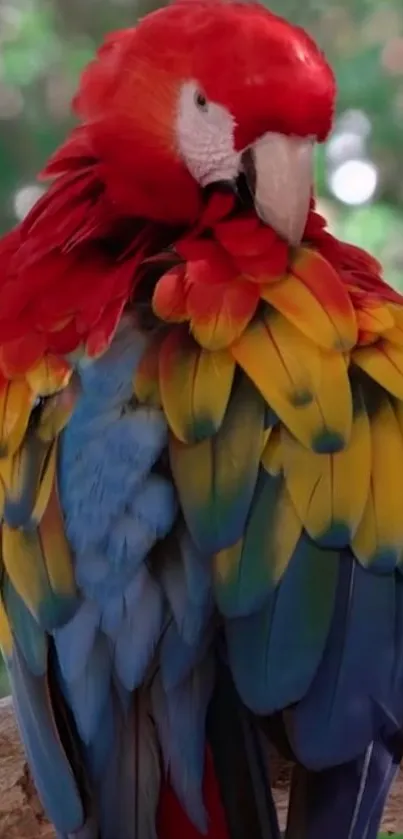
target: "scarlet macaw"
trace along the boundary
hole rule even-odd
[[[314,207],[312,161],[315,143],[324,141],[332,127],[335,79],[322,53],[305,33],[259,6],[196,0],[181,2],[147,16],[135,28],[110,35],[83,76],[73,107],[80,122],[44,170],[51,186],[23,222],[0,242],[1,485],[3,506],[0,635],[10,674],[17,718],[38,791],[61,839],[279,839],[266,762],[267,735],[296,760],[286,839],[374,839],[390,784],[402,753],[403,531],[403,300],[383,281],[381,266],[365,252],[334,239]]]

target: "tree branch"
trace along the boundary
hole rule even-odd
[[[16,728],[11,701],[3,698],[0,702],[0,839],[54,839],[54,833],[44,818],[41,807],[30,779]]]

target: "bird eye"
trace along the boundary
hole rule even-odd
[[[197,108],[202,111],[206,112],[208,109],[208,103],[207,99],[203,93],[201,91],[197,90],[195,93],[195,103]]]

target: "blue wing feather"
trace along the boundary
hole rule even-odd
[[[59,831],[69,833],[78,830],[84,825],[85,817],[80,793],[70,765],[58,736],[46,676],[36,676],[31,673],[22,654],[16,645],[9,668],[13,684],[14,709],[40,798],[49,816]]]
[[[6,579],[4,584],[3,595],[5,605],[15,640],[23,655],[28,668],[33,676],[44,676],[47,670],[48,654],[48,647],[46,635],[15,590],[10,581]]]
[[[341,560],[339,582],[333,618],[328,640],[319,669],[307,695],[289,715],[289,735],[297,757],[307,766],[317,769],[348,761],[363,753],[375,735],[375,701],[387,704],[393,672],[396,617],[395,608],[395,575],[377,575],[362,568],[347,552]]]
[[[80,607],[73,618],[63,627],[55,631],[53,635],[58,655],[58,661],[63,678],[67,682],[73,682],[81,676],[93,647],[100,620],[100,610],[96,603],[86,600]]]
[[[101,628],[115,643],[118,637],[120,628],[124,618],[124,611],[125,607],[124,600],[124,596],[122,593],[112,594],[104,605],[102,611]]]
[[[212,694],[214,677],[214,665],[211,657],[205,657],[203,661],[196,667],[185,681],[171,689],[166,690],[158,673],[154,679],[151,691],[152,708],[157,727],[166,766],[169,770],[171,781],[179,799],[201,832],[205,832],[207,828],[207,817],[203,801],[202,787],[203,783],[205,748],[205,723],[208,705]]]
[[[141,684],[147,667],[151,659],[160,636],[161,632],[163,616],[163,606],[162,593],[159,586],[152,578],[146,568],[142,566],[131,583],[127,588],[124,596],[125,606],[125,614],[116,639],[114,651],[114,661],[117,674],[126,690],[133,690]]]
[[[213,605],[211,579],[211,563],[208,558],[204,557],[193,542],[189,533],[185,528],[179,528],[167,544],[161,556],[158,568],[158,576],[170,606],[179,634],[188,645],[198,644],[212,612]]]
[[[317,773],[307,771],[302,765],[295,769],[291,792],[286,835],[288,839],[342,839],[377,839],[386,798],[398,767],[398,760],[381,741],[369,744],[365,752],[355,760]]]
[[[112,690],[110,691],[104,704],[101,712],[98,718],[98,727],[95,735],[84,749],[87,761],[89,777],[97,784],[102,781],[102,777],[116,741],[116,716]]]
[[[95,639],[84,668],[78,677],[73,681],[65,682],[64,694],[73,713],[79,734],[86,745],[90,743],[100,734],[99,723],[102,712],[110,694],[111,686],[112,662],[112,655],[107,638],[99,632]]]
[[[118,839],[138,839],[139,818],[144,827],[144,839],[155,839],[155,818],[159,786],[158,754],[148,713],[136,710],[134,687],[141,682],[155,652],[167,604],[157,576],[152,576],[145,562],[151,549],[173,526],[177,512],[175,494],[169,481],[152,471],[167,443],[167,426],[161,411],[135,406],[131,403],[133,374],[146,342],[131,326],[120,329],[112,347],[103,358],[80,370],[82,390],[73,415],[61,437],[58,464],[60,494],[67,534],[73,550],[75,575],[82,602],[74,617],[53,633],[52,657],[48,657],[43,635],[39,638],[37,624],[8,585],[6,595],[16,639],[10,666],[18,719],[38,790],[48,813],[61,837],[68,839],[93,839],[100,834]],[[83,758],[91,805],[87,819],[74,775],[77,765],[71,766],[59,741],[53,706],[56,697],[67,704],[75,723],[78,752]],[[49,694],[45,671],[48,665],[57,684]],[[139,791],[140,810],[134,819],[134,781]],[[140,753],[142,762],[136,781],[135,764]],[[149,780],[142,792],[145,773]]]
[[[213,605],[210,563],[199,551],[186,528],[182,524],[167,542],[160,554],[158,566],[158,576],[172,614],[168,612],[159,651],[160,663],[163,683],[166,690],[179,686],[182,680],[187,679],[192,669],[204,656],[213,636]]]
[[[258,714],[270,714],[302,698],[312,682],[323,653],[333,612],[339,561],[338,554],[318,547],[303,534],[281,581],[267,599],[266,606],[251,615],[226,621],[226,629],[230,663],[236,684],[241,696],[247,705]]]
[[[214,625],[206,621],[199,639],[188,644],[180,634],[175,623],[171,621],[164,632],[161,643],[159,654],[162,680],[165,691],[177,687],[188,678],[192,670],[204,657],[214,635]]]
[[[195,606],[204,604],[206,600],[211,599],[212,593],[212,588],[211,565],[210,556],[206,556],[200,552],[194,543],[188,531],[184,529],[179,537],[180,550],[186,579],[188,597]],[[184,627],[184,635],[188,634],[186,628]]]

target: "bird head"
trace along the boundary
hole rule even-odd
[[[331,130],[335,96],[335,78],[320,50],[305,32],[257,5],[209,0],[180,0],[143,18],[135,28],[110,35],[84,73],[74,105],[79,118],[86,125],[93,149],[99,159],[103,179],[112,201],[122,212],[172,224],[193,222],[201,210],[205,190],[224,183],[234,188],[247,181],[258,214],[291,244],[298,244],[303,233],[312,193],[314,144],[323,141]]]

